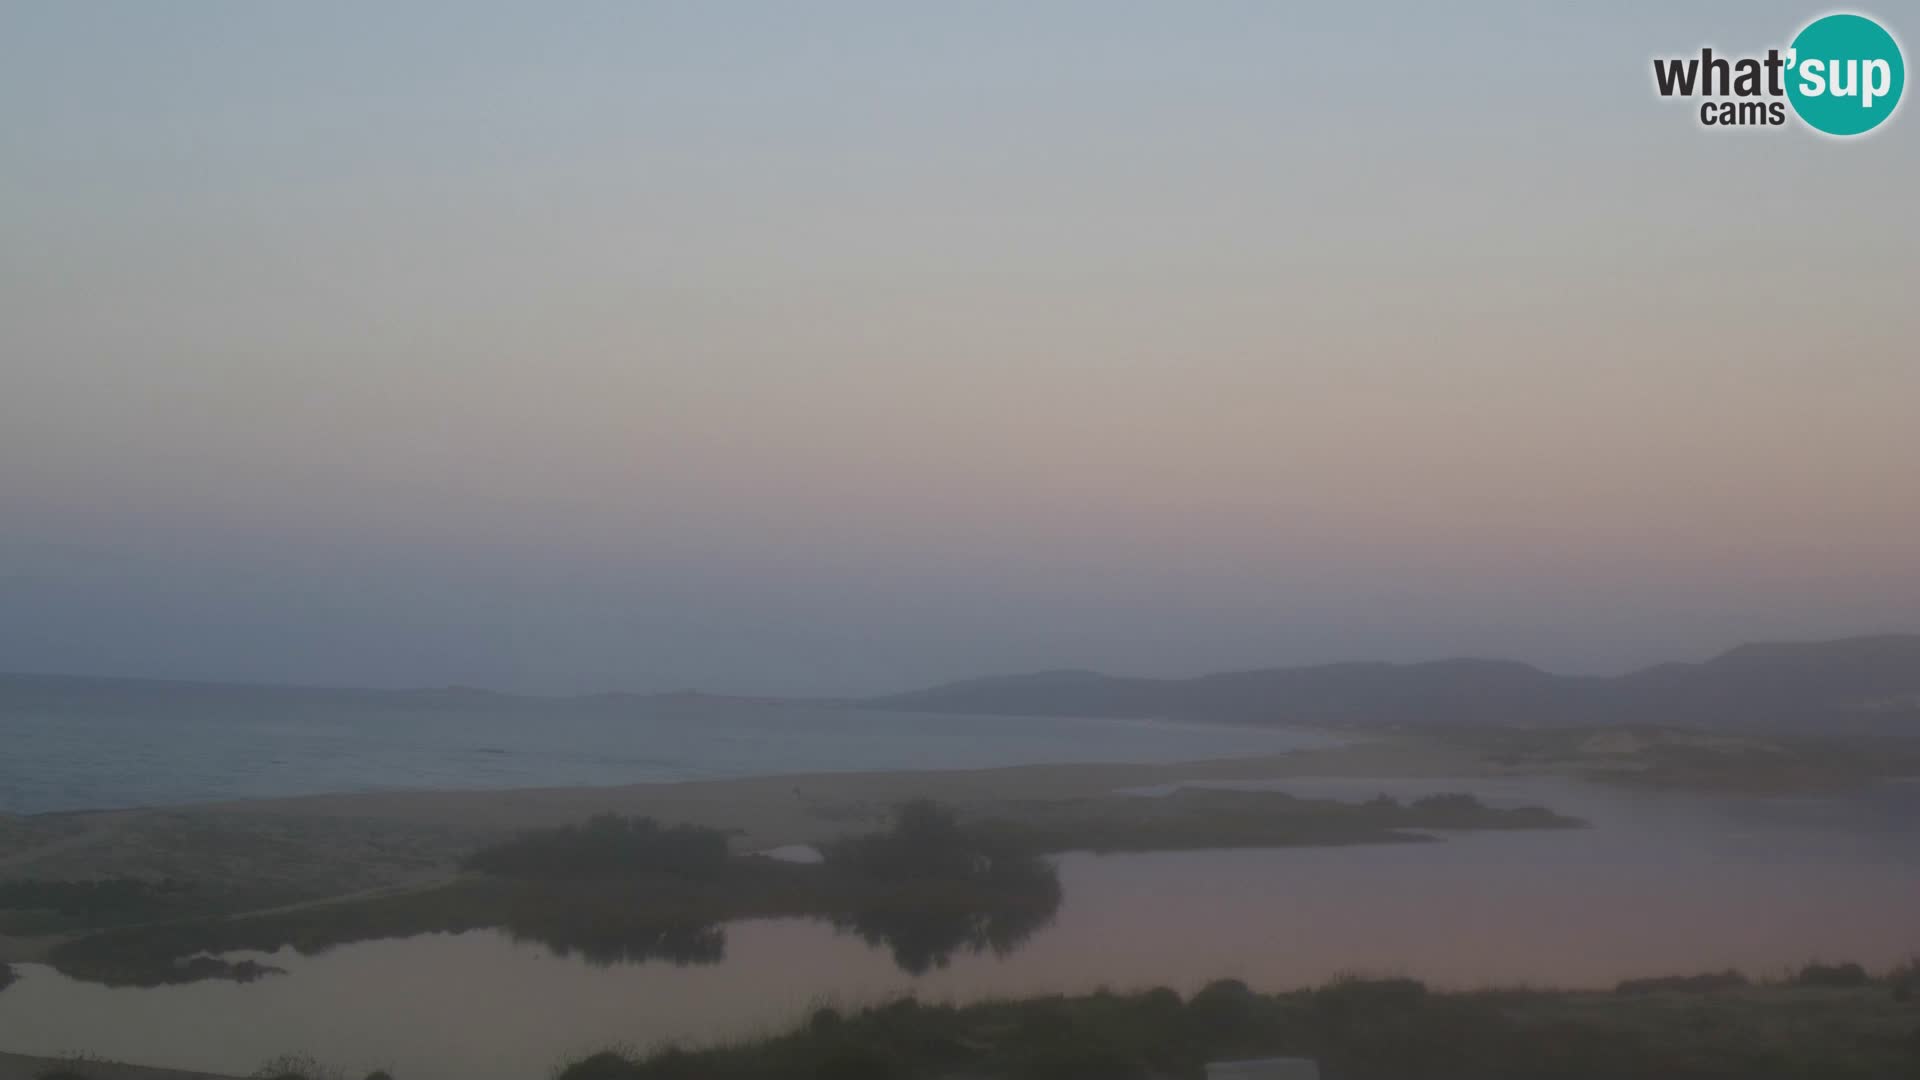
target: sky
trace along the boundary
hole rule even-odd
[[[1832,140],[1798,128],[1713,132],[1652,88],[1651,57],[1779,47],[1823,8],[1797,4],[770,3],[148,4],[0,2],[0,670],[307,683],[859,694],[997,672],[1063,667],[1162,675],[1335,660],[1507,656],[1574,673],[1704,657],[1742,641],[1920,629],[1920,220],[1914,104],[1866,139]],[[1889,5],[1884,22],[1920,41],[1920,12]]]

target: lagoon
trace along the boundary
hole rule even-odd
[[[717,963],[596,964],[490,930],[351,944],[308,957],[287,949],[258,957],[288,971],[253,983],[206,982],[152,989],[110,989],[76,982],[39,965],[21,965],[22,981],[0,995],[0,1049],[46,1054],[75,1050],[155,1064],[246,1073],[271,1056],[300,1052],[351,1070],[385,1067],[407,1080],[539,1078],[561,1060],[610,1046],[740,1037],[788,1026],[820,1003],[859,1004],[907,993],[940,1000],[1167,985],[1189,992],[1215,977],[1237,976],[1264,990],[1310,985],[1345,972],[1410,974],[1447,987],[1518,984],[1606,987],[1626,977],[1735,968],[1767,977],[1819,958],[1886,967],[1920,951],[1919,784],[1885,784],[1843,796],[1760,798],[1630,791],[1551,777],[1402,780],[1295,779],[1268,785],[1301,795],[1358,798],[1467,790],[1496,805],[1545,804],[1589,819],[1592,829],[1447,835],[1442,843],[1058,857],[1064,900],[1054,919],[1006,953],[958,951],[920,974],[902,968],[893,949],[805,918],[727,923]]]

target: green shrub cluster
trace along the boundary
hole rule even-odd
[[[653,819],[601,814],[580,825],[534,830],[477,851],[465,859],[466,868],[500,877],[539,880],[563,880],[659,874],[683,877],[715,876],[727,868],[729,857],[726,835],[720,830],[689,825],[662,826]]]
[[[1825,964],[1811,963],[1801,968],[1794,976],[1792,981],[1796,985],[1806,987],[1853,988],[1868,985],[1870,977],[1863,967],[1856,963]]]
[[[1318,1060],[1325,1076],[1342,1080],[1616,1080],[1623,1077],[1659,1077],[1663,1080],[1805,1080],[1812,1077],[1875,1080],[1920,1076],[1920,1042],[1911,1008],[1892,1001],[1879,985],[1810,997],[1793,985],[1744,983],[1738,993],[1700,993],[1736,985],[1719,975],[1638,981],[1626,992],[1485,991],[1441,993],[1411,979],[1342,979],[1313,990],[1264,995],[1233,979],[1212,983],[1184,1000],[1171,989],[950,1006],[901,1001],[848,1013],[822,1009],[794,1033],[762,1041],[640,1058],[604,1053],[562,1069],[557,1080],[913,1080],[959,1076],[1014,1080],[1134,1080],[1201,1077],[1205,1062],[1247,1057],[1298,1056]],[[1680,1008],[1661,991],[1700,994]]]
[[[1031,867],[1032,854],[1015,845],[1003,832],[963,825],[953,810],[925,799],[906,802],[896,808],[888,830],[843,838],[823,849],[829,870],[872,880],[897,882],[924,881],[946,882],[999,878]]]
[[[1625,980],[1616,985],[1615,993],[1625,996],[1641,996],[1660,993],[1710,993],[1750,986],[1750,980],[1737,970],[1685,976],[1648,977]]]

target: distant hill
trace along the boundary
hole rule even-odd
[[[787,701],[680,693],[529,697],[466,687],[387,690],[0,674],[0,716],[119,715],[143,719],[377,716],[395,722],[426,715],[515,715],[535,722],[561,708],[619,715],[641,710],[679,714],[696,724],[710,709],[747,705],[863,708],[960,714],[1156,718],[1243,723],[1371,727],[1512,725],[1523,726],[1629,723],[1711,728],[1920,734],[1920,635],[1885,635],[1824,642],[1744,645],[1702,664],[1661,664],[1618,677],[1564,677],[1513,661],[1461,659],[1409,664],[1358,662],[1225,673],[1182,679],[1120,677],[1080,670],[1061,670],[967,681],[862,701]]]
[[[1347,663],[1226,673],[1183,679],[1115,677],[1087,671],[1059,671],[966,681],[869,700],[870,708],[998,715],[1151,717],[1255,723],[1379,727],[1640,723],[1712,728],[1920,733],[1920,635],[1884,635],[1823,642],[1743,645],[1705,663],[1660,665],[1617,677],[1562,677],[1519,662],[1465,659],[1410,664]]]

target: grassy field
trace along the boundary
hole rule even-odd
[[[1920,738],[1883,736],[1823,737],[1721,733],[1649,726],[1612,726],[1600,728],[1478,728],[1437,731],[1430,735],[1458,749],[1470,751],[1492,768],[1520,774],[1563,774],[1615,785],[1676,790],[1746,794],[1787,794],[1844,790],[1891,778],[1920,776]]]
[[[1230,848],[1260,848],[1433,841],[1427,830],[1561,829],[1582,827],[1584,822],[1540,807],[1493,808],[1466,794],[1439,794],[1404,802],[1382,795],[1363,802],[1299,798],[1277,791],[1187,787],[1159,797],[1112,797],[1002,804],[976,813],[981,826],[1005,835],[1007,843],[1041,852],[1088,851],[1105,853]]]
[[[1755,982],[1736,972],[1628,980],[1610,992],[1504,989],[1443,993],[1406,978],[1347,978],[1312,989],[1264,995],[1234,980],[1217,981],[1186,997],[1170,989],[990,1001],[958,1006],[903,999],[847,1012],[822,1007],[792,1030],[763,1038],[700,1048],[664,1046],[645,1054],[605,1051],[557,1065],[548,1080],[1201,1080],[1206,1062],[1270,1056],[1311,1058],[1327,1080],[1907,1080],[1920,1074],[1920,963],[1875,976],[1852,964],[1813,965],[1773,982]],[[19,1074],[58,1080],[170,1080],[177,1075],[76,1057]],[[359,1080],[310,1056],[269,1061],[253,1074],[256,1080]],[[396,1080],[378,1071],[365,1080]]]
[[[1345,980],[1307,991],[1261,995],[1234,981],[1216,982],[1186,999],[1170,990],[1003,1001],[956,1007],[905,1000],[844,1015],[825,1008],[793,1032],[764,1040],[699,1050],[665,1048],[643,1058],[604,1053],[571,1062],[557,1080],[901,1080],[968,1077],[1013,1080],[1146,1080],[1151,1077],[1199,1078],[1204,1062],[1264,1056],[1303,1056],[1320,1061],[1326,1080],[1775,1080],[1909,1080],[1920,1073],[1920,1012],[1908,970],[1833,986],[1815,978],[1760,985],[1730,978],[1651,980],[1610,993],[1521,990],[1440,993],[1409,979]]]

